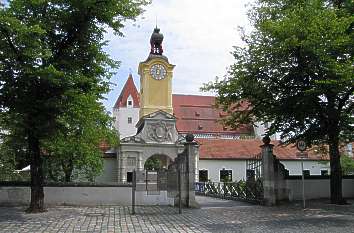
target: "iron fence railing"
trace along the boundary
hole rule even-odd
[[[261,179],[258,179],[253,182],[247,182],[243,181],[235,182],[195,182],[195,191],[197,195],[202,195],[215,197],[219,198],[228,199],[240,200],[255,203],[261,204],[263,199],[263,187]]]

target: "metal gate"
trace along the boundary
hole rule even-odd
[[[257,155],[252,159],[246,161],[246,181],[242,180],[237,182],[196,182],[195,188],[196,194],[216,197],[226,199],[231,199],[250,202],[260,204],[263,202],[263,195],[262,162],[261,155]]]
[[[181,198],[181,172],[177,170],[172,169],[166,170],[168,169],[160,169],[162,170],[152,171],[147,170],[137,171],[133,170],[132,194],[132,214],[135,214],[135,208],[136,204],[135,201],[136,196],[135,195],[137,191],[146,191],[146,195],[160,195],[160,191],[167,191],[168,197],[174,198],[178,197],[178,201],[179,211],[180,215],[182,213]],[[173,180],[170,179],[173,178]]]
[[[135,186],[137,192],[138,191],[147,191],[147,195],[159,195],[161,190],[162,191],[167,190],[167,171],[166,169],[163,169],[159,170],[150,170],[134,171],[133,180],[133,186]]]

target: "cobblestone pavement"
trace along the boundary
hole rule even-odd
[[[301,203],[285,205],[278,207],[267,207],[252,205],[234,201],[226,201],[198,196],[198,200],[201,204],[201,209],[184,209],[182,215],[178,215],[178,209],[171,207],[163,207],[153,206],[136,208],[136,215],[130,215],[131,208],[122,206],[78,207],[64,207],[48,208],[47,212],[39,214],[24,214],[24,207],[0,207],[0,232],[9,233],[22,232],[117,232],[121,233],[130,232],[196,232],[200,233],[215,232],[260,232],[264,233],[271,232],[328,232],[341,232],[354,232],[354,204],[343,206],[330,205],[323,201],[312,201],[306,210],[302,210]]]

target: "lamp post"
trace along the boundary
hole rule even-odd
[[[301,140],[298,140],[296,144],[297,149],[300,151],[301,164],[302,180],[302,192],[303,206],[304,210],[306,208],[305,193],[305,188],[304,173],[303,164],[304,158],[306,158],[307,157],[305,153],[303,152],[305,151],[307,146],[305,141]]]

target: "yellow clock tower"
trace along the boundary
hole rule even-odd
[[[149,55],[147,59],[139,64],[138,72],[140,76],[140,114],[139,112],[140,118],[153,112],[160,110],[173,114],[172,101],[172,81],[173,71],[174,65],[170,64],[166,56],[162,55],[163,51],[162,46],[163,36],[160,32],[161,29],[155,28],[151,36],[150,40],[151,50]]]

